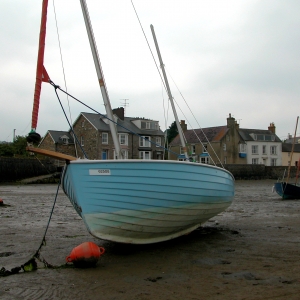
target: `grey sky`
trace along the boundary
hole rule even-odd
[[[228,1],[218,0],[185,0],[133,0],[155,57],[157,58],[149,26],[153,23],[169,78],[173,94],[185,115],[178,110],[179,119],[188,119],[193,128],[199,128],[173,83],[173,79],[189,105],[201,127],[225,125],[229,112],[239,121],[242,128],[266,129],[271,122],[275,123],[277,135],[281,138],[293,133],[298,112],[300,71],[298,58],[300,51],[300,2],[295,0]],[[164,118],[163,102],[167,97],[163,94],[160,79],[130,1],[120,0],[87,0],[98,48],[112,107],[122,106],[123,99],[128,99],[129,105],[126,109],[126,116],[144,117],[159,120],[163,130],[173,122],[174,118],[169,111],[167,123]],[[1,26],[0,45],[1,80],[0,89],[0,140],[11,141],[14,128],[17,135],[25,135],[30,131],[41,9],[41,1],[35,0],[0,1],[0,22]],[[100,112],[105,113],[84,25],[79,1],[55,0],[55,5],[68,91]],[[37,131],[43,136],[47,130],[67,130],[68,126],[51,86],[43,83]],[[45,58],[45,66],[52,80],[63,88],[64,82],[58,46],[53,5],[53,0],[49,0]],[[90,111],[70,100],[73,122],[81,111]],[[62,96],[64,105],[68,106],[66,98]]]

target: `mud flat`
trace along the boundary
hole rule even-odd
[[[42,248],[41,255],[49,263],[56,266],[63,265],[66,258],[74,247],[85,241],[92,241],[105,248],[106,252],[100,259],[96,268],[86,269],[67,268],[47,269],[39,262],[37,271],[18,274],[0,278],[0,299],[128,299],[132,300],[163,299],[239,299],[300,299],[300,265],[299,261],[300,243],[300,200],[282,201],[272,190],[273,181],[269,180],[259,181],[237,181],[235,201],[224,213],[217,216],[189,235],[167,242],[150,245],[123,245],[95,239],[88,234],[82,221],[73,209],[68,200],[60,190],[46,238],[47,244]],[[35,253],[41,242],[55,197],[56,185],[0,185],[0,196],[5,205],[0,207],[0,268],[10,269],[23,264]]]

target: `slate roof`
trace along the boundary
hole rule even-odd
[[[269,130],[253,129],[246,129],[240,128],[239,131],[239,133],[241,137],[244,141],[255,141],[255,139],[249,134],[266,135],[274,135],[275,137],[275,142],[281,142],[281,141],[276,134]],[[273,140],[272,142],[274,142]]]
[[[294,141],[294,138],[290,138],[286,140],[285,139],[285,143],[291,143],[291,145]],[[296,137],[295,140],[295,144],[298,143],[300,143],[300,137]]]
[[[64,144],[64,143],[61,137],[63,136],[67,136],[69,138],[68,140],[68,144],[74,144],[74,140],[72,136],[69,132],[65,131],[62,131],[48,130],[47,134],[48,133],[49,133],[55,144]]]
[[[184,135],[188,144],[194,144],[199,143],[199,139],[204,143],[208,141],[211,142],[215,142],[219,141],[225,136],[228,131],[229,130],[227,126],[218,126],[216,127],[212,127],[199,129],[189,130],[184,131]],[[181,144],[179,135],[177,135],[170,144],[170,146],[176,146]]]
[[[292,150],[292,144],[290,143],[282,143],[282,152],[291,152]],[[294,147],[294,152],[300,153],[300,144],[295,144]]]
[[[124,120],[121,120],[119,117],[117,122],[119,126],[117,127],[118,133],[129,133],[130,131],[141,135],[151,135],[164,136],[164,134],[162,130],[141,129],[136,126],[132,121],[136,120],[140,120],[140,118],[124,117]],[[94,113],[89,113],[83,112],[81,113],[97,130],[101,131],[105,131],[109,132],[110,130],[109,125],[107,124],[103,121],[104,117],[98,114]],[[146,119],[142,119],[143,121],[146,120],[152,121],[154,120]]]

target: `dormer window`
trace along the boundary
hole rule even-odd
[[[158,122],[152,121],[142,121],[141,124],[141,129],[157,130],[158,130]]]
[[[64,138],[66,137],[62,138],[63,144],[67,145],[68,143],[68,138]]]

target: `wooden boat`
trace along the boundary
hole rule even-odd
[[[300,185],[297,183],[299,174],[300,164],[300,158],[299,160],[296,167],[297,168],[296,173],[295,183],[289,183],[290,177],[290,172],[293,155],[297,129],[299,117],[297,117],[297,118],[294,137],[292,148],[290,161],[288,169],[288,172],[286,180],[283,177],[283,181],[279,181],[274,184],[274,189],[277,193],[282,199],[300,199]]]
[[[155,243],[175,238],[193,231],[203,223],[226,209],[232,202],[234,195],[234,179],[232,174],[225,169],[210,165],[190,162],[185,149],[186,161],[146,160],[122,159],[115,123],[110,122],[110,127],[115,146],[116,160],[96,160],[64,158],[67,162],[62,175],[62,187],[77,212],[82,218],[89,232],[94,236],[98,238],[116,242],[139,244]],[[106,88],[85,0],[80,0],[92,51],[101,91],[108,118],[113,121],[113,116]],[[165,73],[163,69],[169,96],[180,135],[183,142],[182,133]],[[154,32],[153,25],[151,28],[158,52],[161,64],[163,66]],[[51,153],[57,157],[61,154]],[[32,147],[29,151],[35,151]]]

